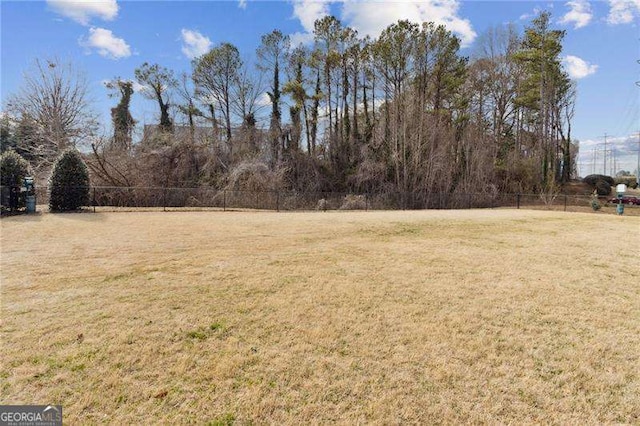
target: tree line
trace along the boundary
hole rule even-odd
[[[313,45],[292,47],[288,36],[277,30],[263,36],[257,50],[255,70],[245,64],[237,47],[224,42],[192,61],[191,73],[178,74],[159,64],[144,63],[134,71],[135,81],[116,78],[105,85],[117,103],[111,110],[113,134],[96,138],[97,118],[89,112],[86,81],[59,62],[36,62],[36,71],[26,77],[23,89],[9,98],[2,121],[2,150],[14,149],[29,161],[35,170],[44,175],[58,153],[69,147],[83,147],[93,184],[113,186],[146,186],[191,187],[205,185],[236,189],[269,190],[429,193],[465,193],[538,192],[551,190],[574,177],[578,144],[570,137],[577,88],[559,64],[564,32],[552,28],[550,14],[542,11],[521,34],[511,25],[492,28],[480,37],[471,59],[460,54],[460,40],[442,25],[399,21],[387,27],[377,38],[363,37],[331,15],[315,21]],[[138,124],[129,107],[137,85],[141,94],[158,105],[158,124],[145,126],[138,141],[134,135]],[[261,124],[261,109],[267,107],[268,120]]]

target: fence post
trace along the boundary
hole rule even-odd
[[[368,193],[365,193],[365,211],[368,211],[369,209],[369,205],[368,207],[369,201]]]
[[[279,212],[279,191],[276,191],[276,211]]]
[[[567,196],[565,193],[564,198],[564,210],[566,213],[567,209]]]
[[[520,202],[521,194],[519,193],[516,194],[517,202],[517,209],[520,209]]]
[[[167,211],[166,210],[167,199],[166,201],[167,194],[167,189],[165,186],[163,189],[163,211]]]
[[[226,211],[226,190],[223,190],[223,211]]]
[[[93,211],[95,214],[96,210],[96,189],[97,188],[93,187],[93,202],[92,200],[93,207]]]

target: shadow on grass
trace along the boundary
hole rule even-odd
[[[104,213],[96,212],[94,213],[92,209],[85,209],[73,211],[57,212],[50,212],[46,206],[41,209],[37,209],[35,213],[18,212],[9,214],[2,214],[2,221],[13,222],[13,221],[28,222],[38,222],[42,221],[45,215],[54,215],[58,217],[66,219],[79,220],[88,222],[92,222],[104,220],[106,216]]]
[[[83,209],[71,211],[54,212],[48,211],[44,214],[49,214],[58,217],[66,219],[79,220],[89,222],[93,222],[103,220],[106,218],[106,215],[100,212],[95,212],[90,208]]]
[[[16,221],[18,220],[24,222],[34,222],[42,220],[43,213],[38,211],[37,212],[28,214],[24,212],[18,212],[2,213],[1,217],[3,222],[6,221]]]

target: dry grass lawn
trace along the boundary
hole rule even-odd
[[[640,423],[640,217],[519,210],[468,210],[405,212],[254,213],[250,212],[49,214],[1,219],[0,403],[62,403],[66,423],[156,424],[161,423],[387,424],[408,423],[554,423],[565,424]]]

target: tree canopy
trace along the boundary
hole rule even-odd
[[[441,24],[399,21],[385,28],[377,38],[364,37],[332,15],[315,21],[311,46],[292,46],[289,37],[276,28],[263,36],[255,52],[256,64],[245,63],[251,52],[242,52],[230,42],[222,42],[192,61],[192,70],[176,79],[173,71],[159,64],[144,63],[134,71],[139,92],[158,104],[160,136],[143,133],[141,140],[134,140],[135,120],[129,109],[134,92],[134,82],[116,79],[107,86],[118,100],[112,111],[113,134],[106,143],[94,144],[93,156],[86,157],[93,175],[106,184],[185,185],[229,185],[231,177],[267,167],[273,185],[294,190],[333,191],[392,191],[418,198],[434,193],[543,191],[574,176],[578,145],[570,135],[577,89],[560,64],[564,32],[554,28],[550,14],[544,11],[534,18],[521,35],[513,26],[495,27],[481,35],[471,58],[460,54],[460,39]],[[94,128],[90,115],[85,114],[86,92],[82,81],[57,64],[37,63],[36,71],[26,81],[26,89],[13,98],[14,119],[2,123],[2,147],[14,147],[30,161],[35,147],[50,147],[50,157],[73,145]],[[50,97],[41,95],[55,92],[62,89],[69,107],[52,112]],[[269,113],[260,115],[261,106]]]

